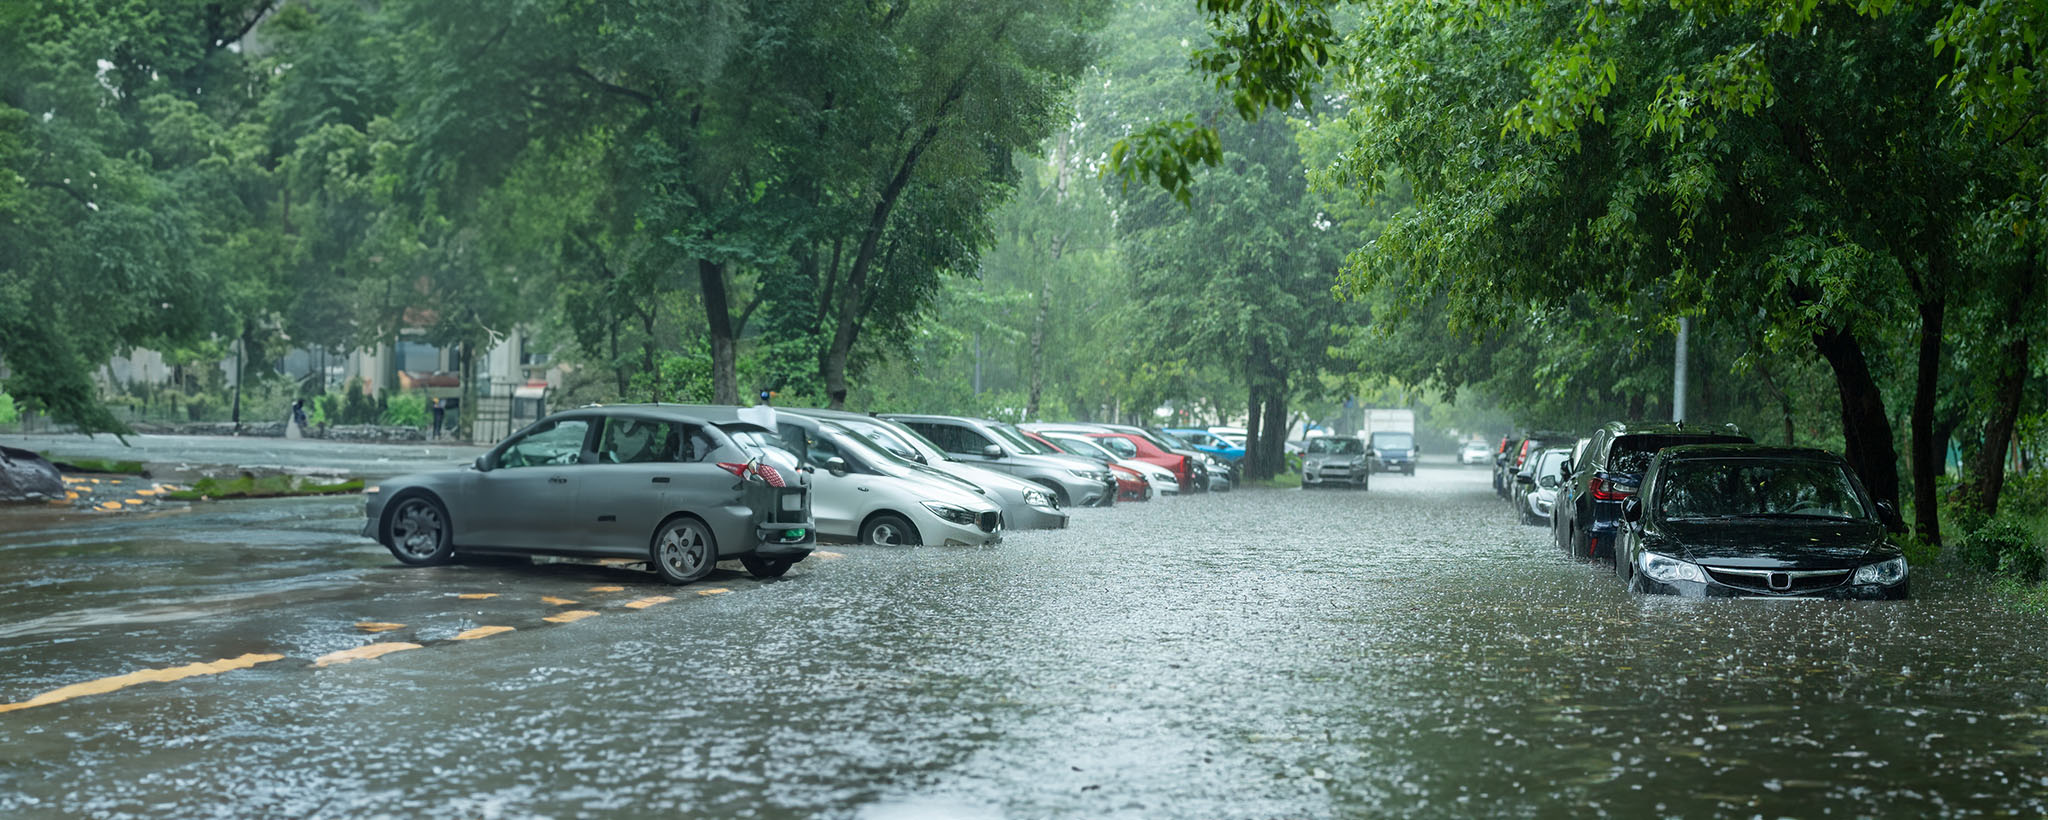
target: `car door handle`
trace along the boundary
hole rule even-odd
[[[664,476],[656,476],[651,479],[651,483],[663,484],[668,483],[671,481],[670,477]]]
[[[856,489],[861,492],[870,492],[869,487],[865,486],[857,486]]]
[[[568,479],[563,476],[553,476],[549,478],[549,482],[555,484],[564,484],[568,483]]]

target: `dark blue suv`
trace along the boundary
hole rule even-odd
[[[1376,458],[1376,472],[1399,472],[1411,476],[1415,474],[1418,451],[1413,433],[1409,432],[1383,431],[1370,433],[1369,446]]]
[[[1552,511],[1553,539],[1567,554],[1580,559],[1611,559],[1622,522],[1621,512],[1623,501],[1636,495],[1652,456],[1666,447],[1688,444],[1746,444],[1754,442],[1732,425],[1713,427],[1672,422],[1612,422],[1594,432],[1579,460],[1565,464],[1566,477]]]

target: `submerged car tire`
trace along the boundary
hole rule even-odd
[[[663,581],[673,584],[686,584],[700,580],[710,573],[718,561],[716,540],[708,525],[699,519],[687,516],[679,516],[665,521],[656,531],[650,545],[650,564]]]
[[[1529,504],[1526,499],[1519,506],[1520,524],[1534,526],[1543,522],[1530,508]]]
[[[892,514],[882,514],[870,518],[861,527],[859,542],[866,545],[887,546],[915,545],[921,543],[921,539],[914,527],[907,520]]]
[[[427,492],[415,491],[401,495],[393,501],[384,518],[382,540],[397,560],[409,566],[425,566],[447,563],[453,556],[452,529],[445,507],[438,498]]]
[[[740,561],[752,576],[759,579],[780,578],[796,563],[798,559],[780,559],[768,558],[756,555],[741,556]]]

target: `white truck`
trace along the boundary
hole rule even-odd
[[[1407,475],[1414,475],[1419,451],[1416,443],[1414,413],[1408,409],[1366,409],[1358,436],[1366,440],[1373,453],[1376,472],[1400,472]]]

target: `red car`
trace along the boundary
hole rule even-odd
[[[1189,457],[1165,451],[1141,436],[1116,432],[1087,432],[1088,436],[1096,440],[1119,457],[1140,460],[1163,467],[1173,473],[1182,493],[1192,492],[1194,488],[1192,465]]]
[[[1112,462],[1104,462],[1118,480],[1118,501],[1148,501],[1152,494],[1149,481],[1140,473]],[[1034,441],[1057,452],[1092,457],[1087,454],[1070,453],[1067,449],[1045,437],[1029,431],[1018,430]]]

